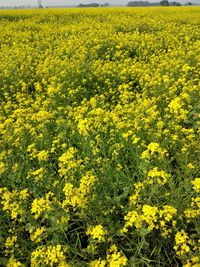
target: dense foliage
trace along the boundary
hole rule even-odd
[[[127,8],[6,11],[0,11],[0,177],[0,265],[9,267],[22,266],[88,266],[92,267],[151,266],[200,266],[199,248],[200,238],[200,188],[199,167],[200,157],[199,148],[200,36],[200,7],[181,8],[161,8],[131,9]]]

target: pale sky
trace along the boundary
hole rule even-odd
[[[95,3],[93,2],[99,3],[103,3],[108,2],[112,5],[125,5],[131,0],[42,0],[42,2],[43,6],[62,5],[76,5],[82,3]],[[36,6],[38,2],[37,0],[0,0],[0,6],[20,6],[25,5]]]
[[[68,5],[77,5],[81,3],[92,3],[94,2],[99,3],[103,3],[107,2],[111,4],[109,5],[126,5],[130,0],[42,0],[42,1],[43,6]],[[36,6],[38,2],[37,0],[0,0],[0,6],[21,6],[23,5],[28,6],[28,5],[32,6]],[[184,3],[190,1],[194,3],[200,3],[200,0],[169,0],[172,1],[177,1],[181,3]],[[149,0],[149,2],[160,2],[160,0]],[[131,0],[133,1],[135,0]]]

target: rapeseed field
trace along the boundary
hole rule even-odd
[[[173,266],[200,267],[200,153],[199,149],[200,103],[200,7],[179,7],[159,8],[150,8],[48,9],[42,10],[0,11],[0,191],[0,266],[15,267],[29,266],[34,267],[66,267],[70,266],[111,267]]]

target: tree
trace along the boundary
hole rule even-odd
[[[140,7],[147,6],[151,6],[151,4],[147,1],[131,1],[129,2],[128,2],[127,6],[130,7]]]
[[[160,5],[163,6],[169,6],[169,4],[168,0],[161,0]]]
[[[108,7],[109,5],[109,3],[107,2],[103,4],[102,3],[101,7]]]
[[[82,3],[77,6],[79,7],[98,7],[101,5],[97,3],[83,4]]]
[[[172,6],[181,6],[181,3],[174,1],[176,2],[170,2],[169,5]]]

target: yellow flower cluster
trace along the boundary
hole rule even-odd
[[[90,191],[96,180],[96,178],[92,173],[91,171],[90,171],[85,174],[85,175],[81,177],[80,181],[80,185],[78,188],[74,188],[74,186],[70,183],[66,183],[63,189],[66,198],[63,202],[63,207],[64,207],[69,204],[70,205],[75,208],[78,207],[85,207],[87,203]]]
[[[38,266],[51,266],[67,267],[69,266],[66,260],[66,258],[65,254],[67,250],[67,248],[63,246],[59,245],[55,245],[57,246],[49,246],[47,247],[43,246],[39,247],[31,253],[31,266],[35,267]]]
[[[100,259],[90,262],[90,267],[119,267],[126,266],[127,262],[127,259],[120,250],[119,252],[118,249],[116,245],[112,245],[109,250],[108,250],[106,260]]]
[[[163,158],[167,153],[166,149],[162,149],[158,143],[152,142],[147,146],[147,149],[146,150],[142,152],[141,157],[143,159],[147,159],[147,160],[157,156],[159,158]]]
[[[0,188],[0,192],[2,200],[1,203],[3,206],[3,210],[4,210],[10,213],[11,218],[13,219],[22,221],[23,220],[23,216],[25,213],[25,211],[23,207],[29,195],[28,190],[29,189],[25,189],[21,191],[15,190],[10,191],[6,188]]]
[[[37,155],[39,161],[47,161],[48,157],[48,152],[44,150],[40,151]]]
[[[46,230],[45,227],[41,227],[36,229],[32,228],[29,230],[30,234],[30,237],[31,241],[36,242],[36,243],[41,241],[41,237],[40,237],[45,231]]]
[[[193,188],[197,193],[200,193],[200,178],[195,178],[195,179],[193,182],[192,180]]]
[[[192,218],[196,218],[198,219],[200,215],[200,195],[199,197],[200,189],[200,178],[196,178],[194,179],[196,180],[192,181],[193,187],[194,192],[195,190],[195,194],[196,196],[191,198],[190,208],[184,211],[185,215],[189,222]]]
[[[175,238],[175,243],[174,250],[175,250],[177,255],[185,259],[184,267],[196,266],[197,267],[200,265],[200,260],[199,256],[200,250],[199,244],[200,240],[196,241],[192,240],[186,232],[182,229],[176,233]]]
[[[177,254],[178,255],[180,256],[185,254],[186,252],[187,254],[190,250],[188,238],[189,240],[189,237],[187,235],[184,230],[182,230],[176,234],[175,237],[176,246],[174,246],[174,248]]]
[[[9,258],[7,265],[7,267],[22,267],[26,266],[22,264],[13,257]]]
[[[135,210],[128,212],[124,219],[126,221],[124,226],[121,232],[124,233],[128,232],[128,228],[133,226],[137,228],[138,229],[142,229],[142,227],[146,227],[147,225],[148,232],[150,232],[154,229],[159,229],[161,232],[162,237],[166,237],[172,232],[171,227],[176,225],[176,222],[173,217],[176,215],[177,211],[174,207],[167,205],[162,206],[162,208],[158,209],[158,207],[153,207],[149,205],[143,205],[140,211],[139,207]]]
[[[62,154],[63,155],[59,157],[59,174],[62,176],[67,174],[71,169],[79,167],[77,166],[83,162],[80,160],[78,161],[75,157],[75,153],[76,155],[77,151],[74,147],[70,147],[66,152]]]
[[[38,219],[41,215],[42,213],[47,211],[47,212],[52,210],[53,209],[51,204],[52,204],[51,200],[50,199],[53,195],[54,194],[50,192],[46,194],[45,197],[39,198],[34,199],[33,204],[32,202],[31,213],[35,214],[34,215],[35,219]]]
[[[99,242],[105,242],[106,238],[105,240],[105,234],[106,236],[107,232],[102,225],[97,225],[93,227],[91,226],[87,229],[86,234],[90,236],[94,239],[95,239]]]
[[[153,184],[154,182],[154,181],[159,184],[163,185],[168,181],[169,175],[170,174],[168,174],[164,171],[159,171],[157,167],[154,168],[148,172],[149,184]]]
[[[13,235],[12,237],[7,237],[6,240],[5,245],[6,249],[5,251],[6,255],[13,255],[14,253],[14,248],[17,247],[17,236]]]

